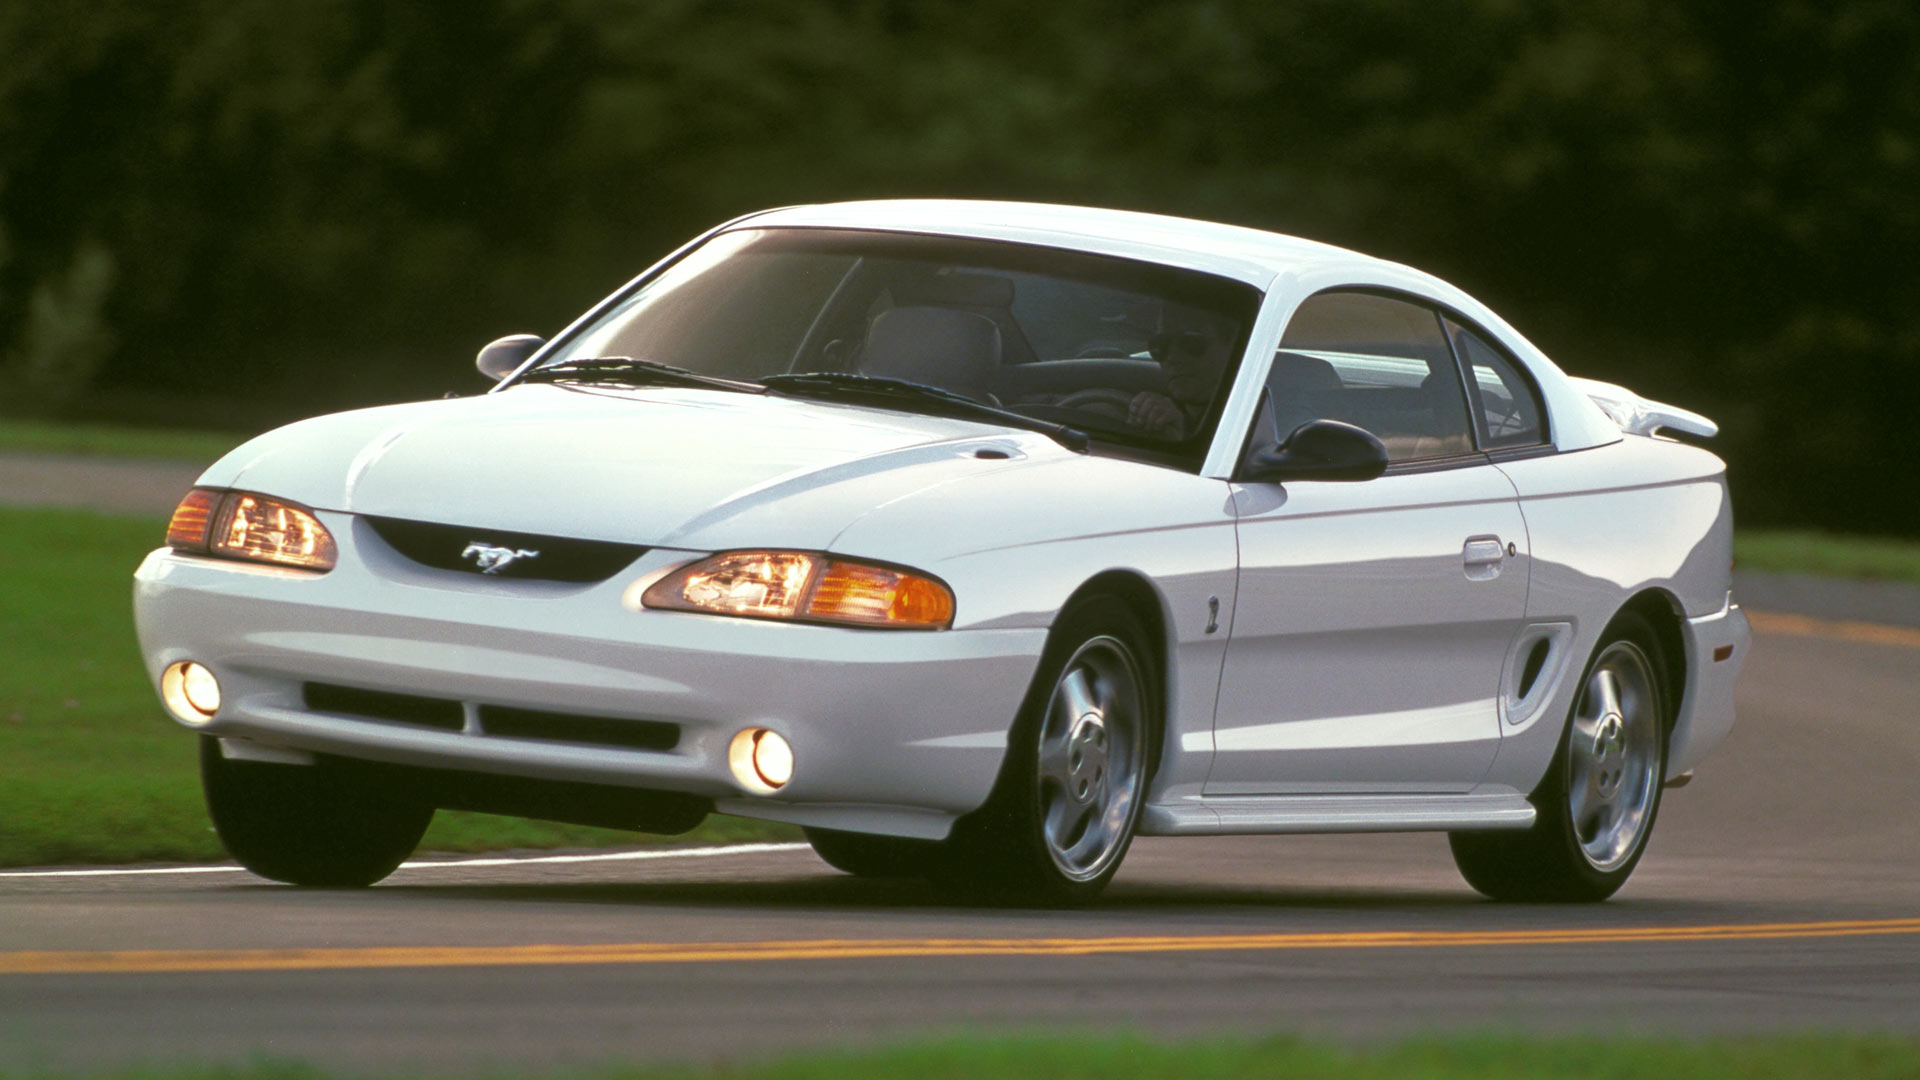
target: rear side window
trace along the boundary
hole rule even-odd
[[[1438,312],[1395,297],[1359,292],[1328,292],[1307,299],[1291,319],[1269,375],[1258,442],[1280,443],[1299,425],[1315,419],[1333,419],[1355,424],[1381,439],[1392,462],[1417,461],[1471,453],[1474,449],[1466,400]]]
[[[1537,390],[1511,355],[1479,333],[1448,319],[1445,323],[1469,377],[1469,390],[1482,444],[1487,450],[1539,445],[1547,440],[1543,410]]]

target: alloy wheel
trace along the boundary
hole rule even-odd
[[[1634,854],[1649,823],[1658,792],[1661,732],[1651,667],[1642,650],[1631,641],[1623,640],[1610,644],[1592,665],[1569,728],[1567,791],[1571,822],[1582,854],[1593,868],[1606,873],[1626,863]]]
[[[1038,757],[1043,842],[1057,870],[1073,881],[1097,879],[1125,851],[1145,779],[1142,685],[1138,666],[1129,648],[1117,638],[1099,635],[1083,643],[1064,665],[1053,689],[1041,727]]]

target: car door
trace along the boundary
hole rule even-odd
[[[1276,444],[1301,423],[1318,418],[1352,422],[1380,437],[1390,453],[1388,473],[1366,482],[1234,483],[1240,553],[1239,591],[1223,667],[1215,723],[1215,760],[1206,789],[1208,795],[1465,792],[1485,774],[1500,739],[1497,698],[1506,651],[1525,614],[1528,541],[1512,484],[1478,451],[1459,370],[1436,310],[1407,298],[1366,291],[1333,291],[1312,296],[1294,313],[1270,371],[1249,450]]]

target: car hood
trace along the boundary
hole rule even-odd
[[[849,524],[877,506],[954,479],[1074,455],[1041,435],[981,423],[854,406],[697,389],[611,390],[530,385],[480,397],[383,407],[315,418],[270,432],[228,454],[202,477],[201,484],[260,491],[326,510],[543,534],[703,550],[769,544],[825,550]]]

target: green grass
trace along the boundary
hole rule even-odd
[[[1736,532],[1733,548],[1738,569],[1844,578],[1885,580],[1920,583],[1920,541],[1847,536],[1809,530],[1745,530]]]
[[[71,511],[0,509],[0,672],[0,866],[216,859],[222,852],[209,826],[198,789],[195,739],[166,718],[145,677],[131,619],[131,574],[147,551],[158,545],[160,527],[149,521]],[[422,845],[426,850],[467,851],[634,843],[650,839],[639,834],[460,813],[440,813]],[[792,828],[717,816],[681,840],[702,842],[798,837]]]
[[[874,1050],[801,1054],[758,1063],[707,1067],[662,1066],[505,1072],[498,1067],[474,1071],[475,1076],[540,1075],[586,1080],[1023,1080],[1577,1080],[1633,1080],[1674,1077],[1692,1080],[1909,1080],[1920,1075],[1920,1041],[1879,1036],[1811,1035],[1694,1040],[1492,1037],[1418,1040],[1365,1049],[1346,1049],[1287,1038],[1158,1042],[1131,1036],[955,1038]],[[243,1067],[120,1070],[58,1075],[181,1080],[315,1080],[348,1074],[270,1060]],[[49,1074],[1,1074],[23,1078]]]
[[[76,425],[9,419],[0,421],[0,452],[53,454],[175,460],[207,465],[252,436],[247,434],[199,430],[140,428],[99,425]]]

